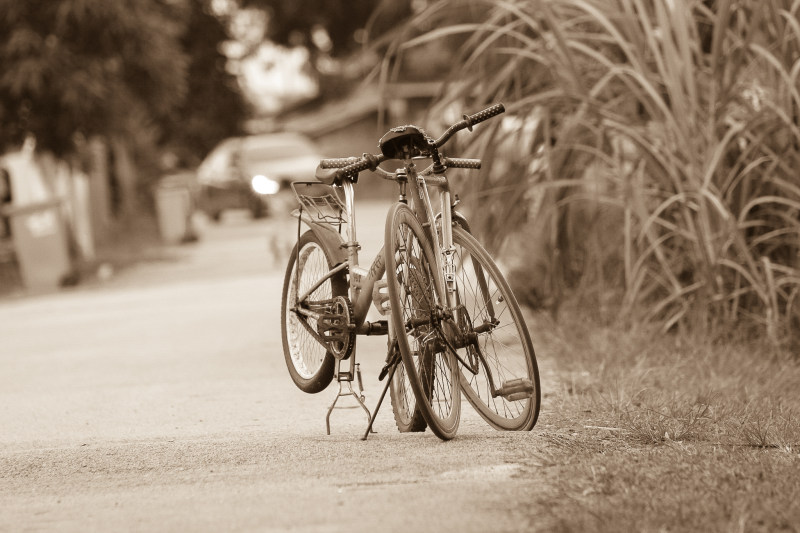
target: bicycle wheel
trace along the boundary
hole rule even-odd
[[[461,227],[453,226],[453,237],[455,249],[457,319],[461,342],[457,342],[463,392],[471,404],[490,425],[500,430],[532,430],[538,418],[541,397],[538,368],[532,343],[519,306],[504,277],[488,253],[473,236]]]
[[[317,393],[326,388],[333,379],[335,359],[321,339],[320,328],[315,319],[298,314],[291,310],[298,307],[297,298],[306,292],[332,268],[333,263],[313,232],[309,230],[302,235],[293,250],[287,266],[283,287],[281,307],[281,331],[285,359],[291,378],[300,389],[308,393]],[[318,303],[323,304],[338,296],[346,297],[348,290],[347,280],[343,272],[339,272],[325,281],[305,298],[302,307],[309,308]]]
[[[416,398],[411,387],[410,381],[403,363],[399,362],[395,370],[390,387],[390,395],[392,407],[396,425],[400,432],[421,432],[425,430],[427,425],[421,412],[416,405]]]
[[[416,406],[431,429],[437,436],[445,440],[455,437],[460,418],[460,392],[458,366],[454,354],[445,348],[441,338],[440,304],[442,292],[441,278],[435,274],[436,264],[433,250],[420,224],[411,210],[404,204],[396,204],[388,215],[386,229],[386,266],[388,289],[391,305],[391,319],[407,378],[416,399]]]

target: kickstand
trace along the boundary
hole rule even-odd
[[[355,376],[358,379],[359,393],[356,393],[352,386],[354,376],[352,371],[348,372],[337,371],[337,379],[339,387],[339,391],[334,399],[327,412],[326,423],[327,434],[330,435],[330,417],[332,412],[336,406],[339,398],[345,396],[351,396],[355,398],[358,404],[366,413],[368,420],[372,417],[364,401],[363,388],[361,385],[361,376],[359,364],[355,363]],[[344,390],[343,383],[347,385],[347,390]],[[342,362],[338,361],[337,365]]]
[[[390,386],[393,378],[393,376],[399,362],[398,356],[392,359],[390,355],[390,361],[384,368],[380,375],[379,380],[386,376],[387,380],[386,383],[380,396],[377,404],[370,418],[368,426],[361,440],[366,440],[370,432],[374,433],[372,427],[381,405]],[[388,369],[388,376],[386,372]]]

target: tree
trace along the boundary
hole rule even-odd
[[[382,54],[391,39],[385,36],[393,33],[413,13],[411,0],[308,0],[301,2],[293,0],[228,0],[243,9],[260,9],[265,15],[265,29],[263,37],[281,45],[292,47],[301,46],[308,50],[311,65],[320,81],[321,93],[338,94],[337,86],[344,81],[341,70],[330,66],[338,61],[347,61],[356,53],[363,51]],[[261,42],[250,42],[250,53],[255,52]]]
[[[62,155],[74,149],[75,136],[109,135],[118,132],[132,109],[143,109],[153,116],[166,116],[185,96],[187,59],[180,46],[181,4],[159,0],[143,0],[136,2],[109,2],[105,0],[51,0],[47,2],[21,2],[14,0],[0,0],[0,125],[0,146],[17,145],[28,133],[36,135],[38,146]]]
[[[234,76],[226,70],[227,59],[220,50],[221,44],[229,39],[223,20],[210,12],[208,2],[203,0],[192,0],[189,4],[186,26],[180,40],[181,49],[188,60],[186,83],[187,89],[185,99],[160,123],[163,131],[162,143],[174,151],[186,162],[192,162],[205,155],[218,142],[223,138],[240,133],[242,122],[246,118],[248,110]]]
[[[319,38],[314,34],[324,29],[330,41],[328,52],[334,57],[346,55],[360,44],[356,33],[372,25],[376,32],[385,31],[411,13],[410,0],[381,1],[367,0],[305,0],[301,2],[294,0],[238,0],[241,6],[245,8],[252,7],[264,10],[269,15],[267,37],[279,44],[288,45],[302,45],[313,50],[319,48]]]
[[[103,0],[51,0],[47,2],[19,2],[15,0],[0,0],[0,150],[19,145],[28,134],[35,136],[39,148],[63,157],[80,152],[101,177],[94,181],[93,212],[112,213],[116,219],[138,214],[140,197],[148,195],[151,180],[159,177],[158,152],[164,144],[190,160],[199,158],[222,137],[238,132],[245,109],[232,77],[225,72],[224,58],[217,47],[228,38],[219,20],[207,13],[208,0],[143,0],[128,3]],[[100,138],[108,151],[102,156],[88,156],[86,140]],[[99,239],[107,232],[110,214],[94,227]]]

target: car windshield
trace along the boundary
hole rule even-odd
[[[271,160],[316,155],[312,148],[299,142],[291,143],[281,142],[283,143],[256,144],[248,145],[242,148],[241,153],[241,158],[245,161],[267,161]]]

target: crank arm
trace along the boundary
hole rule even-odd
[[[321,314],[304,308],[293,308],[290,310],[294,312],[299,315],[318,320],[323,316]]]

